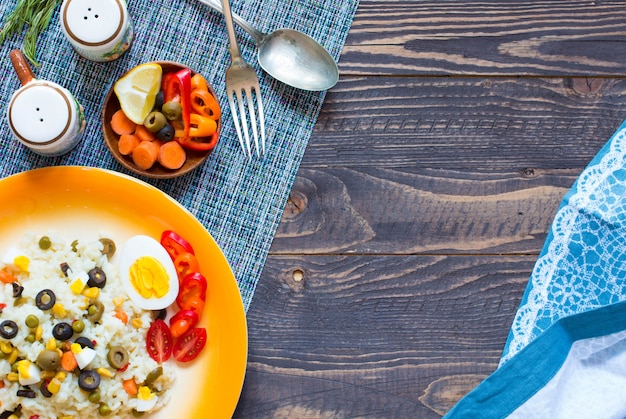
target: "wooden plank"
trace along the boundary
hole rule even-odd
[[[317,254],[340,253],[378,254],[450,254],[479,253],[538,254],[560,202],[577,177],[621,123],[626,110],[626,81],[618,79],[598,79],[594,92],[584,90],[584,79],[532,79],[524,78],[488,79],[469,78],[439,79],[370,78],[345,79],[330,93],[310,142],[271,250],[272,254]]]
[[[340,61],[340,71],[346,75],[460,75],[569,76],[625,76],[626,55],[615,53],[626,40],[626,1],[598,1],[572,0],[539,2],[490,0],[482,1],[417,1],[361,0]]]
[[[449,409],[456,401],[496,368],[508,330],[535,260],[534,256],[340,256],[270,256],[248,315],[248,322],[255,325],[249,331],[250,352],[244,391],[246,395],[237,408],[237,417],[437,417]]]

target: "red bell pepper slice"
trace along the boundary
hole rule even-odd
[[[203,137],[209,139],[209,141],[198,141],[201,139],[197,137],[189,137],[183,141],[179,141],[182,147],[190,150],[203,151],[207,151],[213,149],[216,145],[218,141],[218,133],[216,132],[209,137]]]
[[[202,306],[198,307],[198,300],[206,301],[207,283],[206,279],[200,272],[193,272],[184,277],[180,285],[180,289],[176,301],[181,310],[201,311],[196,314],[201,315]]]
[[[173,101],[177,101],[181,104],[184,129],[182,140],[184,141],[189,137],[191,106],[191,69],[185,68],[173,73],[167,73],[163,76],[162,83],[162,89],[164,97],[164,102]]]

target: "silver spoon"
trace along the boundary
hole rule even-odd
[[[320,91],[329,89],[337,83],[339,75],[337,65],[325,48],[312,38],[301,32],[290,29],[279,29],[269,34],[262,33],[236,14],[232,13],[233,20],[253,38],[258,48],[258,61],[261,67],[274,78],[286,84],[300,89],[312,91]],[[222,14],[223,10],[220,0],[198,0]]]

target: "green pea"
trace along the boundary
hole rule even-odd
[[[84,330],[85,326],[85,323],[81,320],[77,320],[72,323],[72,330],[76,333],[80,333]]]
[[[100,401],[100,392],[97,390],[92,392],[88,394],[88,400],[93,403],[99,403]]]
[[[111,408],[106,404],[101,404],[99,407],[98,411],[101,416],[106,416],[112,413]]]
[[[51,246],[51,241],[49,237],[48,236],[44,236],[42,237],[41,237],[38,243],[40,249],[42,250],[46,250],[50,248]]]
[[[30,333],[24,340],[30,343],[34,343],[36,339],[35,339],[36,337],[34,333]]]
[[[30,328],[36,328],[39,324],[39,320],[37,316],[31,314],[26,317],[25,322],[26,326]]]

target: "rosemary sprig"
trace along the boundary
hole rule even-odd
[[[22,31],[25,25],[28,26],[24,35],[23,47],[23,51],[26,58],[35,66],[39,65],[36,58],[36,46],[39,35],[46,29],[57,5],[63,0],[18,0],[14,9],[6,16],[3,27],[0,31],[0,44],[4,43],[4,41]]]

